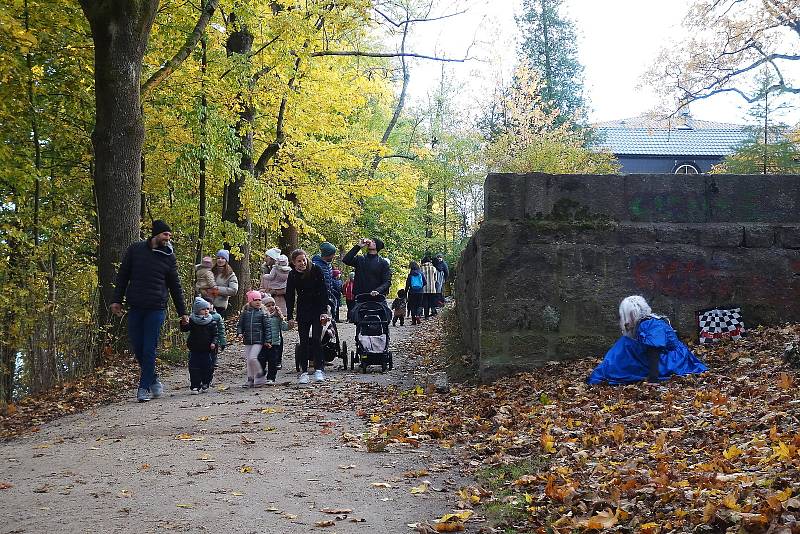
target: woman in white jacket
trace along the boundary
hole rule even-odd
[[[226,317],[230,297],[237,294],[238,290],[238,279],[229,264],[230,254],[228,250],[219,250],[216,256],[216,263],[212,269],[215,279],[217,295],[214,299],[213,304],[216,311],[224,318]]]

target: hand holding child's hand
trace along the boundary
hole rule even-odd
[[[270,349],[272,348],[272,344],[270,343],[264,343],[263,346],[264,347],[268,349]]]
[[[216,349],[216,344],[212,343],[210,346],[210,348],[212,351]]]
[[[295,328],[297,325],[297,321],[293,320],[289,320],[288,323],[290,328]]]
[[[236,341],[242,342],[244,338],[243,335],[244,334],[237,334],[236,339],[238,340]]]

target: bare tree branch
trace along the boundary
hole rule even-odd
[[[425,54],[409,53],[375,52],[349,51],[320,51],[309,54],[313,57],[332,56],[351,56],[362,57],[385,58],[406,57],[446,62],[455,62],[462,63],[472,59],[468,57],[460,58],[450,58],[426,55]]]
[[[143,100],[161,83],[165,80],[187,59],[189,55],[199,42],[202,37],[211,18],[219,3],[219,0],[206,0],[205,4],[200,17],[193,30],[189,35],[184,44],[169,61],[166,62],[161,68],[151,75],[141,88],[141,96]]]

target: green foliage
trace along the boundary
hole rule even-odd
[[[521,63],[528,64],[539,76],[541,83],[538,88],[538,94],[546,112],[558,112],[554,120],[556,125],[567,123],[582,123],[585,116],[582,81],[583,68],[577,58],[577,39],[573,22],[563,16],[560,12],[564,0],[524,0],[521,14],[516,18],[523,38],[520,46],[519,55]]]
[[[524,64],[517,68],[514,76],[515,82],[504,104],[506,111],[506,129],[489,142],[487,149],[487,166],[490,172],[504,172],[585,173],[606,174],[618,172],[619,166],[612,154],[590,150],[586,146],[587,132],[576,128],[570,123],[560,122],[558,111],[548,111],[542,104],[540,76],[532,69]]]

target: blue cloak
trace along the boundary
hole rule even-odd
[[[608,351],[603,360],[586,380],[590,385],[605,382],[614,385],[642,381],[648,378],[648,348],[655,348],[660,352],[659,373],[658,381],[668,380],[671,375],[683,375],[706,372],[707,368],[679,339],[669,323],[661,319],[649,318],[641,321],[637,329],[635,340],[623,335]]]

